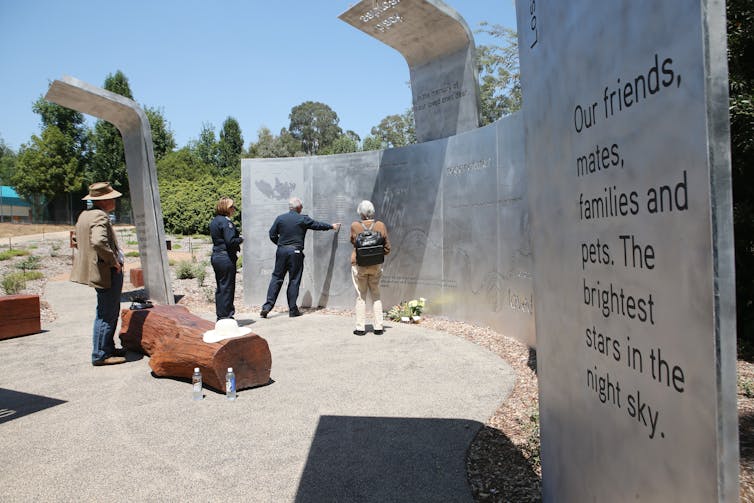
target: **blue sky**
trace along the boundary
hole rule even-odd
[[[135,101],[143,105],[160,108],[174,133],[178,147],[199,136],[204,121],[213,124],[217,133],[226,117],[233,116],[240,122],[246,146],[257,137],[257,130],[264,125],[276,134],[289,123],[290,108],[308,100],[324,102],[337,112],[343,130],[353,130],[363,138],[386,115],[405,112],[411,104],[408,66],[398,52],[338,19],[356,0],[130,0],[117,2],[110,0],[0,0],[0,59],[3,69],[0,81],[0,136],[14,151],[40,131],[39,116],[31,111],[32,103],[46,92],[49,82],[66,74],[100,87],[107,75],[121,69],[128,78]],[[514,0],[446,0],[447,4],[458,11],[473,31],[484,21],[516,29]],[[492,42],[482,35],[476,35],[477,45]]]

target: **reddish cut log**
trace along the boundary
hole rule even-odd
[[[41,332],[40,309],[40,301],[38,295],[22,295],[18,295],[0,296],[0,339],[33,334]]]
[[[143,268],[134,268],[130,270],[129,280],[133,287],[140,287],[144,286],[143,272]]]
[[[254,334],[224,340],[214,343],[205,343],[202,339],[204,332],[214,329],[214,323],[191,314],[184,306],[156,305],[152,308],[140,310],[122,310],[122,320],[120,338],[124,348],[150,355],[149,366],[157,376],[191,378],[195,366],[200,368],[204,383],[219,391],[225,390],[225,377],[228,366],[234,369],[237,390],[270,383],[271,355],[266,340]]]

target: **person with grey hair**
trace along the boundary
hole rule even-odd
[[[354,248],[351,258],[352,270],[352,279],[357,293],[355,309],[356,315],[356,325],[354,335],[361,336],[365,335],[366,309],[366,296],[370,293],[373,304],[373,314],[374,318],[373,331],[375,335],[383,335],[383,312],[379,285],[383,268],[384,256],[390,254],[390,243],[387,229],[384,223],[378,220],[374,220],[375,210],[374,205],[369,200],[364,200],[356,208],[361,220],[351,223],[350,238]]]
[[[308,229],[323,231],[332,229],[339,231],[341,223],[332,224],[316,221],[307,215],[301,213],[303,206],[302,201],[296,197],[292,197],[289,201],[289,212],[278,216],[269,231],[270,240],[277,245],[277,249],[274,268],[268,288],[266,301],[261,310],[260,316],[265,319],[274,306],[286,274],[288,274],[287,298],[290,317],[300,316],[301,313],[297,306],[297,300],[304,264],[304,244],[305,234]]]

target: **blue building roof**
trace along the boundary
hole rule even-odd
[[[8,186],[0,186],[0,196],[3,200],[3,204],[18,206],[30,206],[30,204],[26,201],[21,198],[12,187]]]

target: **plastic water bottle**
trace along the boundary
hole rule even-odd
[[[229,400],[236,400],[236,382],[234,373],[232,367],[229,367],[226,376],[226,398]]]
[[[202,383],[202,376],[199,368],[198,367],[194,369],[192,376],[192,397],[194,401],[202,400],[203,396]]]

